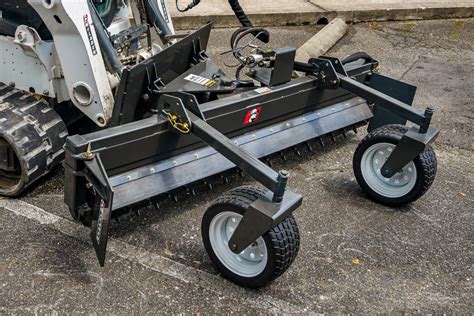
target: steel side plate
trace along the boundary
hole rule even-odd
[[[112,205],[108,202],[102,199],[99,208],[99,212],[97,221],[94,221],[93,226],[91,230],[90,235],[100,266],[104,268],[106,253],[107,245],[109,228],[112,210]]]

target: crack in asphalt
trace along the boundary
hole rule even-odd
[[[312,5],[316,8],[325,12],[328,12],[328,10],[320,5],[310,0],[306,0],[306,2]]]

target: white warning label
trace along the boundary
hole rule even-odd
[[[191,74],[183,78],[186,80],[195,83],[208,87],[213,87],[217,83],[215,80],[209,79],[196,75]]]
[[[255,92],[257,92],[259,94],[267,94],[272,92],[274,91],[267,87],[261,87],[263,88],[256,89]]]

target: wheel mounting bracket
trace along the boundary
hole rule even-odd
[[[426,134],[420,133],[418,128],[420,127],[414,126],[404,135],[381,169],[382,175],[387,178],[391,178],[400,170],[413,160],[427,148],[430,144],[434,142],[439,135],[439,130],[435,128],[429,128]]]
[[[272,192],[269,192],[250,205],[229,241],[229,247],[233,253],[239,254],[269,230],[277,225],[290,215],[295,210],[302,205],[303,196],[289,190],[286,190],[282,203],[276,203],[272,201],[273,197]]]

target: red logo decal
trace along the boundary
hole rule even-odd
[[[253,109],[248,111],[244,122],[244,125],[247,125],[255,122],[259,119],[262,108],[260,107]]]

